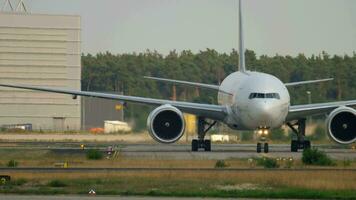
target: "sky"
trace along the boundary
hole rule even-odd
[[[123,53],[142,52],[148,49],[155,50],[166,55],[170,50],[191,50],[195,52],[209,48],[214,49],[221,53],[229,53],[233,49],[238,49],[238,0],[233,0],[25,0],[26,6],[32,13],[63,14],[80,15],[82,24],[82,53],[95,53],[108,51],[114,53]],[[259,55],[289,55],[293,56],[303,53],[308,56],[314,54],[319,55],[323,50],[332,55],[352,55],[356,50],[356,0],[243,0],[243,14],[245,42],[245,48],[253,50]],[[0,0],[1,4],[4,0]]]

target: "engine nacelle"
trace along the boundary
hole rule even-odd
[[[327,130],[330,137],[336,142],[342,144],[348,144],[352,143],[356,141],[356,110],[353,109],[349,107],[340,107],[331,112],[327,119]]]
[[[163,105],[153,110],[148,117],[147,124],[148,130],[152,138],[161,143],[172,143],[177,141],[183,136],[185,128],[185,122],[183,114],[180,110],[172,106],[167,104],[168,105]]]

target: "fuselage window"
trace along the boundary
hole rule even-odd
[[[280,95],[277,93],[251,93],[249,97],[249,99],[260,98],[276,99],[280,99]]]

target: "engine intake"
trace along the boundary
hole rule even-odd
[[[327,120],[327,128],[329,136],[336,142],[342,144],[350,144],[356,141],[356,110],[353,109],[348,107],[340,107],[331,112]]]
[[[183,114],[180,110],[170,105],[162,105],[151,112],[148,117],[147,122],[148,130],[152,138],[161,143],[173,143],[180,139],[183,136],[185,128],[185,122]]]

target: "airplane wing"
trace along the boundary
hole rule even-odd
[[[64,89],[59,89],[46,87],[30,86],[20,85],[0,84],[0,86],[4,87],[8,87],[20,89],[24,89],[40,91],[73,95],[74,97],[79,96],[93,97],[100,98],[116,100],[127,102],[156,106],[164,105],[165,104],[169,104],[176,107],[182,111],[188,113],[216,120],[222,121],[226,117],[227,113],[227,109],[225,106],[209,104],[192,103],[188,102],[174,101],[159,99],[131,96],[110,94],[106,93],[93,92],[85,91],[79,91]]]
[[[285,83],[285,86],[294,86],[306,84],[316,83],[330,81],[334,79],[332,78],[327,78],[329,79],[325,79],[313,80],[305,81],[297,82]]]
[[[144,78],[153,80],[158,81],[166,82],[175,84],[179,84],[188,86],[195,87],[203,88],[218,91],[229,95],[233,95],[231,93],[220,90],[220,86],[218,85],[208,84],[200,83],[185,81],[170,79],[161,78],[146,76],[144,76]]]
[[[343,101],[326,103],[308,104],[304,105],[300,105],[290,106],[289,112],[287,116],[287,121],[298,120],[296,119],[304,118],[310,116],[316,115],[327,114],[334,110],[335,109],[341,106],[344,106],[356,108],[356,100],[353,100],[349,101]]]
[[[205,89],[219,90],[219,86],[217,85],[207,84],[192,82],[177,80],[161,78],[146,76],[144,76],[144,78],[158,81],[167,82],[176,84],[180,84],[194,87],[207,88]]]

